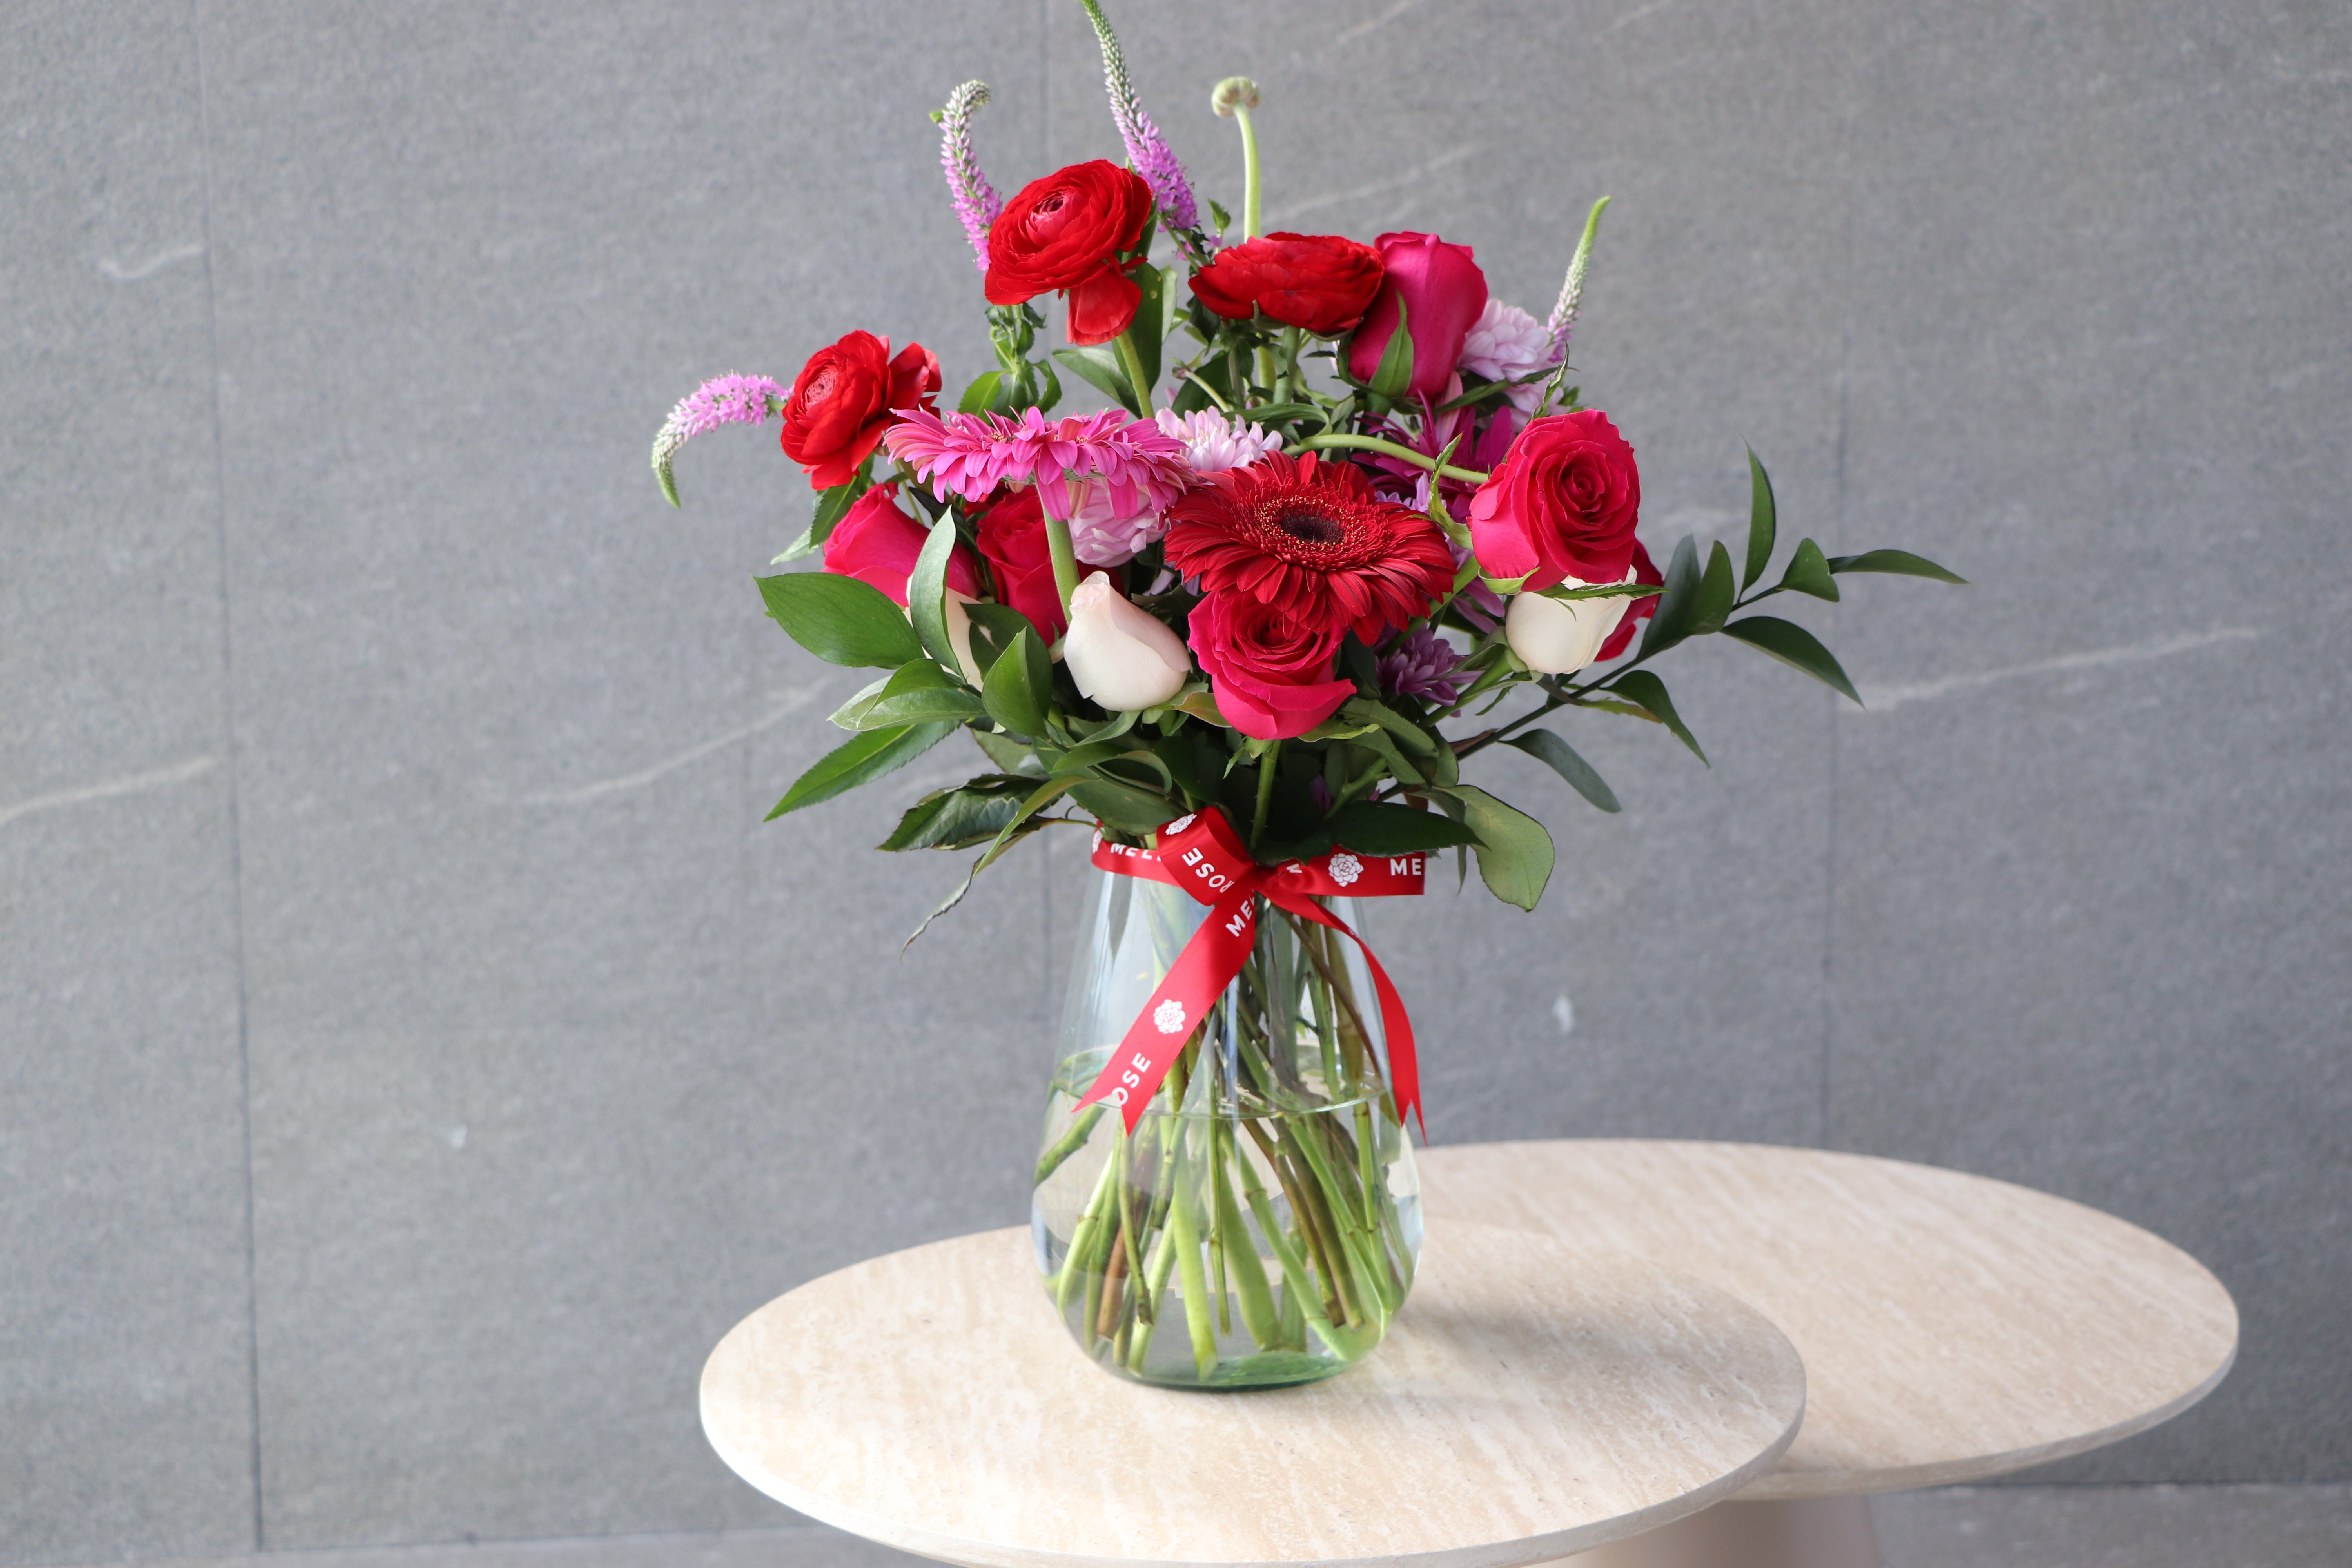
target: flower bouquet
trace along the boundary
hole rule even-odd
[[[1605,198],[1594,205],[1548,321],[1491,298],[1471,247],[1433,236],[1263,233],[1251,81],[1220,82],[1211,102],[1241,133],[1241,220],[1202,200],[1136,97],[1100,5],[1087,0],[1127,164],[1098,159],[1050,173],[1002,200],[975,161],[971,130],[987,87],[960,86],[938,115],[948,189],[976,257],[996,363],[942,409],[940,362],[924,348],[856,331],[810,358],[791,384],[730,374],[681,401],[656,441],[652,464],[668,498],[679,447],[717,426],[781,417],[781,444],[817,492],[811,524],[776,560],[819,556],[821,568],[760,578],[768,614],[816,658],[882,672],[831,717],[850,737],[791,784],[771,816],[799,812],[878,779],[961,732],[982,754],[975,776],[913,802],[880,848],[977,851],[935,919],[1023,838],[1062,824],[1089,829],[1097,875],[1073,975],[1034,1177],[1036,1256],[1049,1298],[1086,1352],[1126,1376],[1215,1387],[1290,1384],[1338,1372],[1376,1346],[1410,1287],[1421,1235],[1405,1120],[1419,1112],[1413,1037],[1403,1003],[1354,929],[1352,899],[1418,893],[1434,858],[1531,910],[1553,869],[1554,843],[1538,820],[1465,778],[1479,753],[1507,745],[1542,761],[1592,806],[1619,809],[1609,785],[1546,719],[1576,713],[1654,723],[1703,755],[1652,665],[1677,645],[1720,634],[1855,697],[1838,662],[1807,630],[1758,607],[1785,595],[1834,601],[1858,572],[1960,580],[1905,552],[1832,557],[1804,538],[1777,574],[1774,494],[1753,453],[1745,552],[1681,540],[1660,572],[1636,535],[1641,489],[1633,450],[1604,413],[1581,406],[1567,356]],[[1067,376],[1108,400],[1098,412],[1057,415]],[[1055,296],[1067,346],[1040,348]]]

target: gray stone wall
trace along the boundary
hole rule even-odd
[[[884,1248],[1016,1220],[1078,876],[1074,842],[1023,851],[902,962],[896,945],[961,865],[868,851],[903,801],[952,774],[938,753],[885,789],[762,826],[856,675],[814,664],[762,619],[748,580],[803,522],[806,491],[764,436],[728,431],[686,454],[682,513],[659,503],[643,454],[668,404],[709,373],[793,370],[852,326],[932,345],[959,387],[986,359],[971,269],[939,186],[929,110],[967,76],[995,85],[978,141],[1000,186],[1118,148],[1075,5],[16,3],[0,47],[0,1559],[15,1562],[765,1525],[779,1518],[700,1444],[692,1394],[701,1356],[736,1318],[794,1283]],[[2348,1476],[2347,775],[2352,13],[2331,4],[1122,4],[1115,7],[1141,92],[1204,187],[1237,201],[1237,156],[1205,89],[1234,70],[1262,81],[1270,223],[1314,230],[1431,229],[1475,246],[1498,296],[1543,310],[1592,196],[1614,195],[1576,359],[1642,453],[1652,547],[1743,526],[1743,439],[1773,468],[1788,534],[1924,551],[1975,580],[1967,591],[1874,579],[1811,616],[1866,689],[1862,711],[1731,646],[1677,654],[1675,687],[1714,768],[1643,726],[1576,733],[1629,805],[1602,819],[1514,754],[1492,778],[1556,826],[1563,866],[1538,915],[1444,894],[1373,918],[1424,1029],[1438,1140],[1612,1132],[1817,1143],[1959,1165],[2108,1207],[2198,1252],[2237,1292],[2247,1332],[2239,1371],[2197,1412],[2043,1479],[2304,1481]]]

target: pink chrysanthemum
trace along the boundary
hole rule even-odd
[[[941,499],[953,494],[971,502],[983,500],[1003,484],[1034,483],[1051,515],[1067,520],[1080,499],[1073,481],[1086,482],[1109,510],[1122,516],[1164,510],[1192,484],[1185,444],[1162,433],[1156,425],[1115,409],[1049,421],[1034,406],[1014,418],[987,414],[932,414],[908,409],[885,435],[885,445]]]

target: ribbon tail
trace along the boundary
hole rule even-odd
[[[1144,1110],[1218,997],[1243,969],[1255,939],[1255,889],[1244,886],[1216,904],[1177,958],[1093,1084],[1072,1110],[1106,1100],[1120,1108],[1127,1132],[1131,1136]]]
[[[1428,1137],[1420,1102],[1416,1050],[1410,1018],[1402,997],[1370,948],[1351,927],[1307,897],[1269,889],[1265,896],[1286,910],[1340,932],[1359,947],[1372,978],[1381,1009],[1391,1083],[1401,1126],[1408,1114],[1420,1125],[1424,1144]]]

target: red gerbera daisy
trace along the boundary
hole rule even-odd
[[[1207,483],[1172,504],[1163,548],[1167,563],[1210,591],[1237,590],[1276,608],[1304,627],[1327,628],[1349,624],[1366,645],[1421,615],[1451,584],[1456,567],[1444,535],[1427,516],[1376,497],[1360,471],[1349,464],[1323,462],[1312,451],[1297,459],[1276,452],[1249,467],[1201,475]]]

